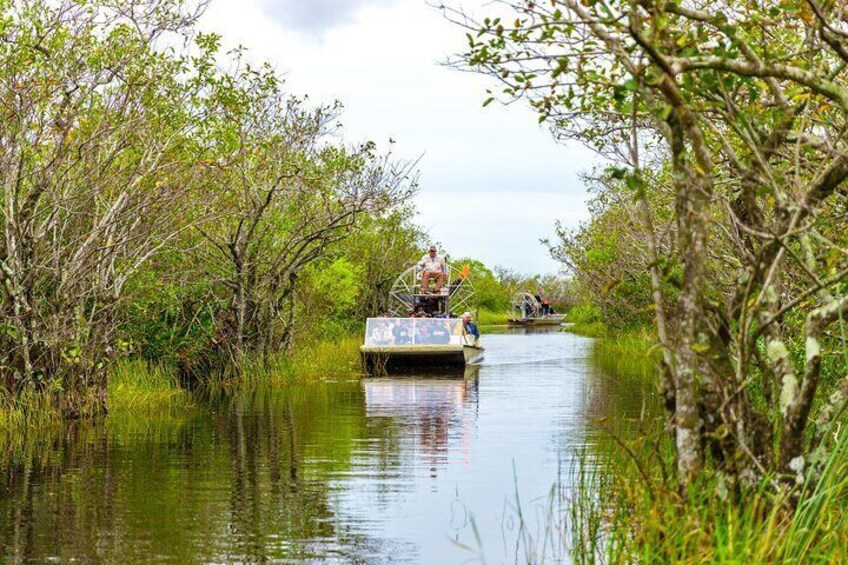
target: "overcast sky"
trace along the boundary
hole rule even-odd
[[[419,224],[454,257],[470,255],[491,266],[500,265],[526,273],[554,272],[559,268],[538,240],[553,235],[556,218],[571,226],[586,218],[585,192],[577,176],[594,158],[586,148],[556,145],[547,131],[539,127],[531,110],[519,104],[481,107],[490,78],[448,69],[438,64],[464,47],[464,34],[424,0],[213,0],[200,25],[203,29],[220,33],[227,48],[243,45],[249,49],[252,60],[270,62],[285,76],[288,92],[322,102],[341,101],[345,108],[342,120],[349,143],[372,140],[385,150],[391,137],[396,155],[408,158],[420,157],[420,193],[416,198]],[[486,0],[462,0],[466,9],[479,12]]]

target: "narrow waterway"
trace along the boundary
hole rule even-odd
[[[578,460],[590,463],[599,421],[638,415],[644,394],[593,368],[589,357],[591,340],[560,332],[486,334],[484,364],[457,375],[379,378],[261,391],[229,398],[199,400],[190,408],[68,430],[50,444],[9,460],[0,473],[0,556],[10,561],[151,562],[273,562],[318,561],[366,563],[412,563],[525,562],[529,556],[549,562],[568,562],[562,541],[571,475]]]

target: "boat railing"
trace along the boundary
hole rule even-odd
[[[401,346],[424,345],[472,345],[475,338],[464,333],[462,320],[458,318],[415,318],[384,317],[380,318],[368,318],[366,322],[365,346]]]

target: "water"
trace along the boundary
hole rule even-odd
[[[432,377],[397,377],[328,383],[198,402],[193,408],[143,416],[109,418],[106,424],[70,428],[49,447],[7,463],[0,474],[0,554],[8,560],[105,562],[281,562],[426,563],[523,562],[528,558],[568,562],[561,538],[571,471],[582,450],[595,441],[598,418],[624,418],[639,412],[641,392],[616,388],[615,380],[594,370],[588,360],[590,340],[565,333],[521,333],[485,336],[486,356],[483,365],[459,375]]]

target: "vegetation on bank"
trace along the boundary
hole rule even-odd
[[[587,454],[573,477],[575,485],[566,513],[570,528],[568,545],[576,563],[616,562],[676,562],[699,563],[728,562],[844,562],[848,557],[844,540],[848,534],[848,523],[844,518],[844,502],[848,494],[848,436],[840,432],[821,476],[795,494],[775,493],[772,484],[776,477],[768,477],[743,500],[736,499],[719,473],[702,474],[696,483],[681,491],[674,477],[676,463],[673,437],[668,434],[659,399],[659,352],[653,330],[643,328],[621,333],[610,332],[593,344],[593,363],[609,378],[607,394],[614,397],[616,386],[631,391],[642,389],[656,402],[648,402],[637,421],[604,421],[593,424],[601,431],[598,442]]]
[[[621,512],[609,535],[621,542],[623,560],[793,560],[795,550],[812,559],[837,560],[844,552],[822,528],[834,520],[842,490],[843,425],[848,404],[848,360],[845,319],[848,314],[848,232],[843,228],[848,189],[848,63],[848,36],[834,27],[842,16],[839,6],[790,0],[776,8],[768,4],[643,2],[554,2],[499,2],[485,18],[446,6],[446,14],[467,31],[468,47],[455,63],[496,78],[499,90],[487,99],[526,100],[558,140],[578,140],[604,156],[603,166],[584,175],[592,194],[589,221],[573,230],[561,228],[550,249],[574,274],[579,298],[597,311],[598,322],[583,321],[582,331],[611,330],[607,338],[651,324],[661,355],[657,379],[667,435],[663,435],[644,488],[636,489],[640,469],[622,478],[621,498],[603,512]],[[629,488],[654,502],[653,506],[627,497]],[[842,518],[831,524],[842,535]],[[663,551],[639,553],[654,544]],[[653,472],[664,478],[661,489]]]

